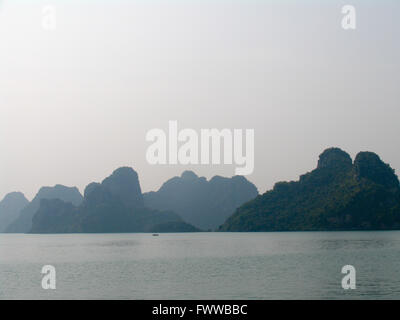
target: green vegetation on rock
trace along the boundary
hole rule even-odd
[[[277,182],[272,190],[241,206],[218,230],[223,231],[300,231],[323,230],[383,230],[400,229],[400,192],[399,181],[393,170],[389,165],[382,162],[378,155],[371,152],[360,152],[353,162],[347,153],[337,148],[331,148],[326,150],[320,155],[317,168],[311,172],[301,176],[298,182]]]

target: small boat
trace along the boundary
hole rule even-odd
[[[155,233],[156,234],[152,234],[152,236],[159,236],[159,234]]]

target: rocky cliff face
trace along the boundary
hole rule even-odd
[[[342,168],[349,169],[352,165],[352,160],[349,154],[342,150],[338,148],[329,148],[324,151],[319,157],[317,168]]]
[[[114,171],[110,176],[103,180],[101,185],[106,189],[113,195],[119,198],[126,206],[133,207],[143,207],[144,205],[143,198],[139,181],[137,172],[131,168],[127,167],[123,167]]]
[[[29,202],[22,193],[18,192],[14,192],[6,195],[0,203],[0,232],[4,232],[8,227],[18,216],[21,210],[27,206]]]
[[[49,201],[43,200],[33,220],[32,233],[70,233],[81,232],[85,233],[138,232],[173,232],[195,231],[194,227],[186,223],[175,213],[166,211],[162,212],[145,208],[143,202],[143,198],[137,173],[131,168],[124,167],[116,170],[101,183],[91,183],[85,189],[83,202],[78,206],[72,206],[63,202],[53,200]]]
[[[79,191],[76,187],[68,187],[61,185],[57,185],[53,187],[42,187],[39,191],[35,197],[25,208],[21,210],[17,219],[13,222],[6,228],[5,232],[12,233],[25,233],[29,232],[32,226],[32,219],[34,215],[39,208],[41,199],[57,199],[77,205],[81,203],[83,198]]]
[[[240,207],[225,223],[219,230],[223,231],[286,231],[309,230],[375,230],[400,229],[400,192],[399,181],[392,168],[381,160],[378,155],[371,152],[359,152],[353,164],[349,155],[338,148],[331,148],[323,152],[320,156],[317,168],[311,172],[301,176],[298,182],[278,182],[273,189]]]
[[[203,177],[198,177],[194,172],[188,171],[184,171],[180,177],[175,177],[165,182],[157,192],[152,192],[144,194],[145,205],[151,208],[169,210],[176,212],[186,221],[203,230],[214,230],[220,226],[234,211],[238,207],[245,202],[255,198],[258,194],[257,188],[245,178],[240,176],[236,176],[232,178],[227,178],[216,176],[209,181]]]
[[[387,164],[383,162],[377,154],[370,152],[360,152],[356,157],[354,163],[354,168],[355,172],[360,179],[365,179],[386,187],[395,189],[399,187],[399,181],[393,169]]]

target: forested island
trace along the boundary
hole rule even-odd
[[[273,189],[238,208],[235,212],[218,230],[222,231],[322,231],[345,230],[387,230],[400,229],[400,194],[399,181],[393,169],[372,152],[359,152],[353,162],[350,156],[339,148],[331,148],[326,150],[320,155],[317,168],[311,172],[300,176],[299,181],[283,182],[276,183]]]
[[[400,189],[398,177],[390,166],[382,161],[377,154],[370,152],[359,152],[353,161],[346,152],[338,148],[329,148],[320,155],[316,169],[301,176],[298,181],[282,182],[276,183],[273,189],[259,196],[256,187],[243,176],[228,178],[216,176],[209,180],[190,171],[186,171],[179,177],[172,178],[165,182],[159,190],[154,192],[142,193],[137,172],[130,167],[123,167],[116,170],[100,183],[93,182],[86,186],[83,197],[76,187],[57,185],[53,187],[42,187],[30,203],[21,192],[11,192],[0,203],[0,232],[13,233],[79,233],[170,232],[228,231],[233,232],[289,231],[383,230],[400,229]]]

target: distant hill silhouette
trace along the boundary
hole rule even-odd
[[[371,152],[361,152],[355,157],[354,164],[347,153],[337,148],[326,149],[320,156],[317,168],[311,172],[301,176],[298,182],[278,182],[273,189],[240,207],[226,222],[219,231],[287,231],[310,230],[379,230],[400,229],[400,192],[399,181],[393,170],[389,165],[382,162],[378,155]]]
[[[226,178],[218,176],[213,177],[209,182],[203,177],[199,177],[191,171],[186,171],[179,177],[175,177],[165,182],[157,192],[144,193],[144,201],[146,206],[155,209],[171,210],[179,214],[184,220],[198,228],[205,230],[214,230],[220,226],[239,206],[248,201],[255,198],[258,194],[257,188],[245,178],[241,176],[235,176],[231,178]]]
[[[81,203],[83,198],[79,191],[76,187],[68,187],[61,185],[57,185],[53,187],[42,187],[37,194],[33,200],[23,209],[21,211],[17,219],[13,222],[6,228],[5,232],[12,233],[25,233],[29,232],[32,226],[32,219],[34,215],[39,208],[41,199],[58,199],[77,205]]]
[[[14,192],[7,194],[4,198],[0,203],[0,232],[4,232],[7,227],[17,218],[21,210],[27,206],[29,202],[22,193],[18,192]]]
[[[91,183],[85,189],[83,202],[77,206],[58,200],[42,200],[39,208],[33,219],[32,233],[91,233],[156,232],[169,232],[198,231],[194,227],[184,222],[181,217],[174,213],[169,211],[162,212],[145,208],[137,173],[131,168],[123,167],[116,170],[101,183]]]

